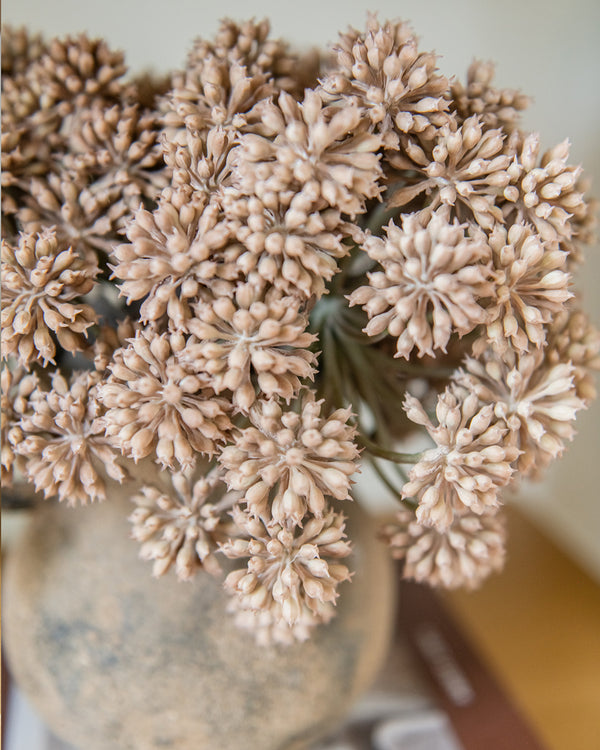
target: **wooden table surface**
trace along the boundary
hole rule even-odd
[[[600,586],[594,581],[520,513],[509,507],[508,512],[509,543],[507,564],[503,572],[488,579],[480,590],[473,592],[457,591],[444,594],[444,600],[515,701],[529,719],[550,750],[600,750]]]

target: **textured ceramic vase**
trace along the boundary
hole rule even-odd
[[[127,502],[114,497],[97,507],[73,509],[49,504],[37,510],[28,529],[8,559],[4,576],[4,637],[8,660],[16,680],[55,733],[84,750],[287,750],[303,747],[335,726],[371,682],[387,650],[394,607],[393,569],[385,548],[375,538],[375,523],[353,503],[344,504],[354,551],[349,567],[357,572],[352,582],[341,585],[337,616],[330,624],[317,628],[311,641],[290,646],[259,647],[250,635],[237,629],[225,610],[228,598],[217,580],[201,574],[191,583],[179,583],[171,574],[159,580],[151,578],[149,564],[138,560],[138,545],[128,538]]]

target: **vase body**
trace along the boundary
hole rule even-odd
[[[289,646],[258,646],[251,634],[239,630],[225,610],[228,599],[219,580],[200,574],[190,583],[180,583],[171,575],[153,580],[148,564],[138,559],[138,545],[129,538],[127,498],[113,497],[97,507],[70,509],[50,503],[38,509],[20,542],[11,550],[4,576],[4,637],[8,661],[15,679],[54,732],[83,750],[286,750],[303,747],[335,726],[371,682],[387,651],[394,611],[393,569],[385,548],[375,539],[375,523],[352,502],[344,505],[354,552],[348,566],[356,572],[352,582],[341,584],[336,617],[329,624],[317,627],[311,640]]]

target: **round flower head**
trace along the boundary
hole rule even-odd
[[[178,334],[157,335],[151,328],[138,332],[128,345],[116,352],[110,368],[112,375],[100,389],[99,396],[107,410],[103,419],[106,427],[106,433],[122,451],[136,461],[154,453],[157,461],[163,467],[188,469],[194,466],[198,453],[212,455],[217,451],[217,444],[225,441],[231,426],[227,413],[229,409],[227,402],[214,396],[214,391],[185,364],[185,336]]]
[[[235,265],[249,282],[261,286],[266,282],[274,286],[286,295],[295,295],[308,300],[313,296],[320,297],[326,292],[326,284],[338,271],[338,259],[348,255],[348,247],[341,243],[343,225],[339,211],[335,209],[318,210],[313,200],[302,193],[295,194],[288,202],[285,195],[277,192],[270,193],[263,198],[247,197],[236,192],[231,192],[226,196],[224,211],[238,242],[243,246]]]
[[[546,341],[545,327],[564,307],[567,300],[573,296],[568,289],[570,275],[565,271],[566,253],[558,249],[556,244],[544,243],[529,225],[519,223],[511,225],[508,231],[498,224],[489,237],[494,269],[495,296],[488,310],[487,335],[492,347],[500,352],[506,351],[510,345],[518,352],[526,352],[530,346],[542,347]]]
[[[118,188],[122,199],[132,211],[144,201],[154,201],[168,182],[168,173],[165,169],[159,139],[159,123],[157,115],[136,105],[126,105],[116,104],[109,107],[96,104],[73,114],[68,120],[69,140],[69,150],[61,159],[61,169],[81,174],[91,192],[105,192],[111,187]]]
[[[19,130],[19,151],[29,152],[36,141],[42,149],[42,154],[47,158],[56,148],[44,149],[44,139],[50,135],[53,147],[60,146],[63,152],[67,150],[67,137],[59,132],[65,116],[76,110],[96,104],[112,104],[133,92],[127,89],[120,79],[125,71],[122,52],[112,52],[102,40],[90,40],[87,36],[56,38],[46,44],[38,37],[28,37],[25,32],[3,27],[2,46],[6,67],[3,71],[2,89],[3,139],[9,125],[17,125]],[[36,162],[40,167],[43,159],[32,154],[24,162]]]
[[[271,626],[284,622],[292,632],[295,624],[307,625],[307,612],[312,625],[329,619],[331,605],[335,603],[339,583],[350,578],[348,568],[337,561],[350,554],[350,546],[345,539],[343,515],[330,511],[318,518],[309,518],[302,528],[290,528],[275,522],[268,524],[238,509],[233,515],[234,521],[244,536],[228,542],[220,547],[226,556],[233,559],[248,558],[247,566],[230,572],[225,581],[225,587],[236,596],[238,609],[269,613]]]
[[[40,101],[43,107],[60,106],[71,111],[88,105],[95,100],[114,101],[124,95],[124,86],[121,79],[126,71],[122,52],[111,50],[103,40],[91,39],[82,34],[76,37],[55,38],[50,41],[44,54],[30,66],[29,77],[40,97]]]
[[[449,209],[442,208],[435,212],[424,211],[403,216],[402,229],[391,222],[386,229],[387,238],[369,237],[362,247],[384,270],[368,274],[369,286],[360,287],[349,296],[350,304],[362,304],[370,319],[364,331],[374,337],[386,330],[397,339],[397,355],[408,359],[415,346],[420,357],[426,354],[434,356],[434,349],[445,349],[453,332],[463,336],[487,318],[477,299],[491,294],[489,259],[490,252],[484,233],[471,227],[466,235],[467,226],[449,221]]]
[[[462,122],[474,114],[480,116],[482,124],[488,128],[494,129],[501,128],[506,132],[512,132],[517,126],[520,119],[520,112],[527,108],[530,101],[528,97],[513,89],[496,89],[491,85],[494,77],[495,67],[493,63],[474,60],[469,67],[467,74],[467,82],[465,86],[456,79],[451,83],[452,105]]]
[[[380,191],[378,180],[381,175],[377,151],[381,145],[381,138],[368,132],[360,108],[356,106],[343,107],[325,106],[319,92],[307,91],[303,102],[299,103],[286,93],[279,94],[278,107],[274,104],[266,106],[263,119],[273,131],[274,140],[250,133],[242,138],[239,160],[244,192],[261,194],[255,185],[256,181],[268,182],[272,176],[286,183],[286,187],[312,194],[313,198],[350,216],[364,212],[365,199],[377,197]]]
[[[40,58],[46,49],[46,45],[39,34],[31,34],[25,27],[17,28],[3,22],[1,33],[1,64],[2,76],[13,76],[24,73],[32,61]]]
[[[33,362],[54,363],[56,352],[56,342],[67,351],[74,352],[83,348],[87,329],[97,321],[97,315],[91,306],[79,300],[95,287],[95,278],[99,271],[95,264],[88,264],[71,249],[60,244],[53,229],[48,229],[39,233],[21,234],[17,247],[2,241],[2,357],[15,356],[21,364],[28,368]]]
[[[455,517],[451,526],[444,530],[426,527],[415,521],[413,512],[405,510],[398,513],[396,523],[383,528],[383,536],[390,546],[394,558],[404,561],[403,577],[436,586],[440,586],[451,589],[460,587],[475,588],[491,573],[503,567],[505,555],[505,528],[499,517],[489,511],[479,516],[469,512]]]
[[[137,506],[128,519],[132,524],[132,536],[141,543],[140,557],[153,561],[153,576],[162,576],[173,566],[179,580],[191,580],[201,569],[218,576],[221,572],[221,567],[215,555],[218,542],[225,541],[232,530],[231,521],[223,514],[234,501],[221,479],[219,469],[212,469],[199,479],[193,479],[178,471],[170,475],[171,487],[167,489],[151,485],[142,485],[140,493],[133,496],[132,500]]]
[[[322,402],[314,400],[314,394],[307,390],[300,398],[298,411],[285,411],[276,401],[258,401],[251,409],[249,415],[251,425],[234,435],[234,444],[223,448],[219,460],[227,472],[225,477],[230,488],[244,493],[243,499],[252,515],[259,516],[267,522],[272,518],[275,523],[300,525],[307,511],[320,519],[326,508],[326,496],[341,500],[349,498],[350,477],[357,468],[358,451],[353,441],[355,430],[347,423],[351,411],[339,409],[326,418],[321,416]]]
[[[38,233],[50,226],[54,227],[58,240],[62,245],[71,246],[82,257],[91,263],[101,255],[108,254],[123,227],[124,218],[130,209],[123,197],[123,186],[116,184],[90,186],[81,173],[63,171],[49,174],[44,178],[32,178],[22,199],[23,204],[15,216],[27,233]]]
[[[104,433],[97,393],[100,380],[99,374],[75,371],[68,380],[57,372],[53,374],[49,391],[40,384],[29,395],[27,412],[22,416],[19,425],[24,437],[17,447],[18,454],[24,457],[26,474],[38,490],[44,492],[45,497],[58,496],[59,500],[65,501],[70,505],[104,499],[106,495],[104,474],[121,483],[128,473],[116,462],[118,457]]]
[[[418,522],[445,531],[452,525],[455,516],[468,512],[481,514],[498,505],[498,489],[509,482],[513,472],[512,463],[520,453],[507,439],[508,428],[494,415],[493,406],[481,406],[475,393],[469,395],[448,389],[438,397],[436,410],[437,426],[432,423],[418,400],[407,393],[405,400],[405,410],[410,420],[425,427],[437,447],[426,451],[410,471],[409,480],[402,488],[402,496],[418,500],[416,515]]]
[[[540,139],[538,133],[532,133],[523,138],[516,132],[509,145],[515,155],[508,171],[510,181],[503,193],[506,202],[503,207],[505,217],[517,221],[523,219],[533,224],[543,240],[558,241],[569,241],[573,234],[573,229],[579,221],[584,221],[587,211],[587,206],[580,188],[581,167],[575,167],[568,164],[570,143],[566,140],[546,152],[540,157]]]
[[[201,63],[173,76],[172,87],[163,105],[166,111],[164,116],[167,137],[172,137],[177,131],[189,126],[204,137],[211,128],[220,126],[231,132],[235,137],[246,128],[247,123],[260,123],[259,105],[262,101],[275,93],[275,88],[265,73],[249,73],[245,66],[234,60],[220,59],[210,52]]]
[[[353,29],[342,35],[334,49],[334,68],[322,79],[322,88],[331,96],[355,103],[365,110],[376,132],[382,135],[385,148],[398,149],[398,133],[429,133],[445,121],[448,104],[444,96],[448,89],[448,80],[437,72],[437,59],[433,53],[418,52],[416,38],[408,25],[401,22],[388,22],[381,24],[371,15],[364,34]]]
[[[18,29],[2,24],[2,186],[2,210],[7,215],[16,209],[14,191],[7,190],[8,186],[21,187],[32,176],[46,174],[50,168],[52,154],[56,146],[64,141],[59,132],[63,117],[55,108],[44,109],[40,101],[39,88],[31,78],[31,66],[47,52],[47,46],[39,36],[32,36],[24,29]]]
[[[503,220],[502,210],[496,203],[496,198],[511,181],[507,170],[511,162],[511,158],[504,148],[504,135],[501,129],[486,130],[477,116],[472,116],[459,125],[454,120],[441,127],[431,141],[405,137],[401,138],[402,152],[389,155],[390,165],[399,171],[406,184],[398,188],[389,199],[388,207],[402,207],[423,193],[430,197],[430,207],[435,208],[441,203],[452,207],[459,219],[473,218],[484,230],[491,230],[495,224]]]
[[[220,22],[220,26],[214,38],[209,41],[202,39],[196,40],[188,59],[188,68],[202,70],[211,56],[222,61],[236,62],[246,67],[250,74],[267,74],[277,89],[295,90],[305,72],[302,68],[302,60],[290,52],[287,44],[283,40],[269,38],[270,24],[266,18],[259,21],[249,20],[238,23],[230,19],[225,19]]]
[[[248,285],[237,288],[234,299],[221,297],[209,303],[198,303],[195,308],[196,316],[189,322],[189,329],[199,341],[187,346],[186,355],[196,372],[206,374],[212,388],[218,393],[227,390],[232,392],[234,406],[245,412],[252,406],[258,393],[269,398],[278,396],[289,402],[299,391],[302,379],[313,379],[316,356],[307,349],[316,340],[316,336],[306,332],[308,321],[306,314],[301,311],[302,306],[296,299],[283,297],[273,288],[264,293]]]
[[[521,451],[515,467],[521,476],[535,475],[563,452],[565,439],[571,440],[574,435],[573,423],[577,412],[586,405],[576,394],[574,379],[575,368],[571,362],[561,362],[554,364],[546,359],[544,351],[536,350],[529,354],[519,355],[509,349],[502,357],[489,349],[480,359],[466,358],[464,367],[454,378],[455,382],[476,395],[482,403],[493,409],[496,416],[506,424],[510,431],[508,438]]]
[[[128,242],[114,247],[114,275],[121,280],[119,287],[127,302],[143,300],[140,310],[140,317],[143,323],[157,322],[166,314],[176,329],[184,329],[191,315],[190,305],[209,291],[214,295],[227,294],[232,290],[232,281],[239,277],[240,271],[234,263],[244,250],[233,238],[231,227],[222,218],[218,204],[214,202],[207,203],[203,195],[193,197],[189,187],[165,191],[154,213],[140,207],[127,230]]]

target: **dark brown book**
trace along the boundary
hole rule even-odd
[[[439,706],[447,715],[464,750],[547,750],[472,645],[461,631],[435,592],[425,586],[403,581],[400,586],[400,596],[398,620],[398,637],[405,641],[426,678]]]

